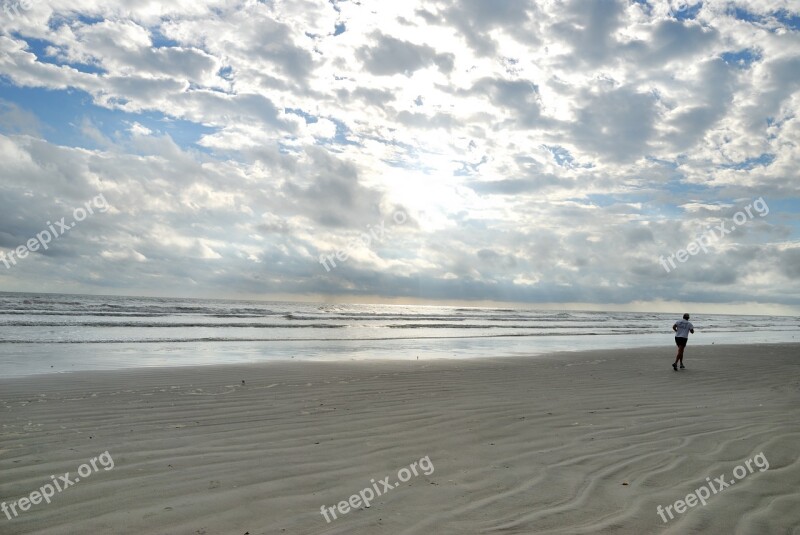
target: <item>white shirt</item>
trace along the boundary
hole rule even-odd
[[[677,328],[675,335],[677,337],[688,338],[690,331],[693,330],[693,326],[690,321],[681,319],[676,322],[675,325]]]

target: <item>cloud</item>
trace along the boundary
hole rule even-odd
[[[400,74],[408,74],[431,65],[435,65],[445,73],[451,72],[453,68],[454,55],[449,53],[437,54],[434,48],[426,45],[418,45],[389,36],[378,33],[372,37],[377,43],[374,47],[364,46],[357,50],[356,54],[370,73],[381,76]]]
[[[533,3],[510,0],[496,0],[490,3],[479,0],[454,0],[447,2],[438,2],[435,6],[438,16],[422,9],[416,12],[430,24],[441,23],[455,28],[477,55],[482,56],[496,55],[499,43],[492,37],[492,32],[496,30],[507,31],[511,34],[526,41],[535,43],[535,36],[526,31],[536,9]]]
[[[424,0],[375,6],[351,2],[175,2],[159,7],[83,0],[40,5],[0,26],[0,159],[0,247],[6,253],[102,191],[113,209],[85,220],[47,250],[28,256],[24,269],[0,271],[0,289],[33,288],[57,271],[59,277],[41,288],[57,291],[161,292],[192,287],[217,295],[318,294],[463,299],[614,303],[684,299],[800,305],[800,275],[797,271],[800,141],[800,49],[795,6],[788,1],[739,3],[705,2],[684,13],[669,12],[666,2]],[[658,259],[683,247],[706,227],[716,225],[761,196],[772,209],[667,274]],[[383,223],[390,229],[385,240],[354,248],[351,259],[327,274],[318,258],[348,246],[361,234]],[[401,208],[409,222],[392,226],[392,214]]]

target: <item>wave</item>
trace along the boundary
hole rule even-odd
[[[440,323],[434,324],[408,323],[406,324],[394,324],[386,325],[386,327],[395,329],[408,328],[414,329],[421,328],[425,328],[436,329],[440,328],[459,329],[552,329],[596,329],[598,325],[575,325],[554,327],[550,325],[498,325],[476,324],[456,324]],[[658,329],[654,332],[661,332],[665,329]],[[631,332],[630,329],[624,332]]]
[[[521,337],[577,336],[595,336],[608,333],[591,332],[578,334],[548,333],[518,333],[475,335],[429,336],[360,337],[334,338],[288,338],[284,337],[266,338],[220,337],[165,338],[142,339],[136,340],[109,339],[89,340],[28,340],[16,339],[0,340],[0,344],[131,344],[154,343],[181,343],[204,342],[333,342],[368,341],[413,340],[422,340],[496,338]]]
[[[107,312],[91,312],[83,311],[75,315],[78,317],[136,317],[162,317],[169,315],[165,313],[145,313],[147,312],[137,313]],[[0,316],[5,315],[47,316],[70,316],[70,314],[64,312],[38,311],[3,310],[4,311],[0,311]]]
[[[0,323],[0,327],[95,327],[148,328],[272,328],[343,328],[349,326],[342,324],[325,324],[319,323],[308,325],[287,324],[247,323],[220,323],[198,322],[177,323],[167,322],[154,323],[140,322],[85,322],[75,321],[53,322],[18,321]]]
[[[226,342],[321,341],[402,340],[448,338],[536,337],[555,336],[579,338],[600,335],[672,335],[670,328],[676,318],[675,314],[592,311],[538,310],[530,308],[461,307],[400,305],[294,303],[199,299],[185,299],[0,293],[0,344],[25,343],[144,343]],[[715,314],[697,318],[698,331],[709,333],[779,331],[800,331],[797,317],[767,316],[739,316]]]

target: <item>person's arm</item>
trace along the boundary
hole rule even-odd
[[[673,330],[673,331],[677,332],[677,324],[673,324],[672,328]]]
[[[695,332],[693,328],[691,330],[690,328],[690,333],[693,334],[695,333],[693,332]]]

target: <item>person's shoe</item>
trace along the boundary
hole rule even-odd
[[[685,369],[685,367],[682,363],[680,366],[680,369]]]
[[[673,365],[672,366],[675,371],[677,371],[678,370],[677,365],[678,364],[673,363]]]

